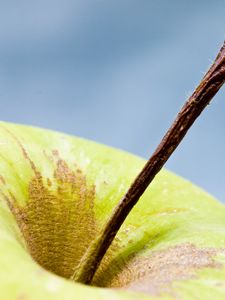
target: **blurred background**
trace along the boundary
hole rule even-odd
[[[129,151],[146,158],[151,154],[185,100],[191,93],[211,63],[222,44],[225,37],[225,2],[214,0],[190,1],[174,0],[170,1],[136,0],[35,0],[0,0],[0,119],[7,121],[44,127],[80,136]],[[167,164],[167,168],[185,177],[201,186],[215,196],[221,201],[225,202],[225,86],[194,126]]]

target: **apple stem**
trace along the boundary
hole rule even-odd
[[[126,193],[115,208],[111,216],[103,229],[98,236],[89,247],[83,257],[79,265],[71,278],[75,281],[86,284],[91,284],[93,278],[107,250],[111,244],[121,226],[131,210],[137,202],[156,175],[164,165],[174,151],[182,140],[188,130],[221,87],[225,81],[225,41],[214,62],[205,75],[199,85],[181,109],[172,125],[167,132],[153,154],[147,162],[142,170],[131,185]]]

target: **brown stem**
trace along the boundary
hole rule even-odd
[[[124,221],[131,210],[154,178],[177,147],[191,126],[223,84],[225,81],[225,42],[215,60],[215,61],[206,74],[199,85],[178,114],[175,120],[163,138],[159,145],[142,170],[114,210],[110,218],[100,234],[87,250],[82,259],[78,267],[73,274],[72,279],[81,283],[90,284],[96,271],[98,268],[102,259]]]

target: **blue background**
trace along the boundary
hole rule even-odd
[[[223,42],[225,35],[225,1],[206,1],[97,0],[40,0],[0,1],[0,118],[3,120],[39,126],[74,134],[129,151],[147,158],[151,154],[187,97],[193,90],[212,61]],[[189,133],[167,164],[168,168],[198,184],[225,203],[225,88],[223,88]]]

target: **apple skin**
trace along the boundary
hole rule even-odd
[[[89,141],[59,133],[31,127],[1,122],[0,127],[0,300],[33,300],[116,299],[225,299],[225,209],[223,205],[198,187],[166,170],[160,172],[129,215],[108,252],[94,278],[95,287],[75,283],[61,276],[70,277],[82,254],[101,229],[114,208],[144,164],[144,160],[131,154]]]

